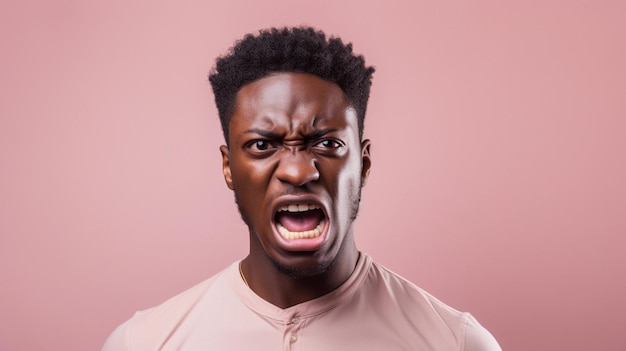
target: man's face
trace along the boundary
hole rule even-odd
[[[257,260],[267,258],[283,272],[299,275],[314,275],[324,272],[329,265],[342,258],[342,251],[355,249],[352,231],[352,224],[358,210],[361,187],[370,170],[369,141],[360,142],[356,112],[349,104],[340,88],[335,84],[312,75],[300,73],[278,73],[258,80],[244,86],[237,94],[234,111],[229,123],[230,147],[221,146],[224,174],[227,184],[234,192],[242,217],[250,229],[250,257]]]

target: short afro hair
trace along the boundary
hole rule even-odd
[[[362,138],[365,116],[374,68],[365,66],[364,56],[353,54],[352,43],[344,44],[340,38],[333,37],[327,38],[323,32],[310,27],[262,29],[258,35],[248,34],[234,45],[226,55],[218,58],[215,66],[209,75],[209,80],[212,86],[220,120],[226,143],[229,144],[228,126],[229,120],[232,115],[237,93],[245,85],[276,72],[288,72],[309,73],[336,84],[341,88],[351,105],[356,109],[358,120],[359,138]]]

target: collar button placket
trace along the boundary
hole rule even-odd
[[[298,331],[300,328],[301,323],[301,319],[296,313],[286,321],[285,325],[284,342],[285,350],[292,350],[294,345],[298,340]]]

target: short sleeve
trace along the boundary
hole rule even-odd
[[[470,314],[465,314],[465,339],[463,351],[502,351],[502,350],[498,343],[491,333],[486,329]]]
[[[107,339],[104,344],[101,351],[125,351],[129,350],[128,339],[128,334],[129,324],[132,320],[132,318],[116,328]]]

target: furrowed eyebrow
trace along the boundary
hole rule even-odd
[[[310,139],[317,139],[322,137],[330,133],[337,131],[337,129],[335,128],[328,128],[326,129],[316,130],[311,133],[311,134],[307,136]]]
[[[277,139],[280,137],[279,134],[267,130],[257,129],[249,129],[243,132],[245,133],[256,134],[260,135],[269,139]]]
[[[257,134],[266,138],[271,139],[277,139],[281,137],[280,135],[271,131],[260,129],[248,129],[243,133]],[[327,129],[316,130],[305,136],[305,138],[310,139],[317,139],[322,137],[330,133],[334,132],[338,130],[337,128],[325,128]]]

